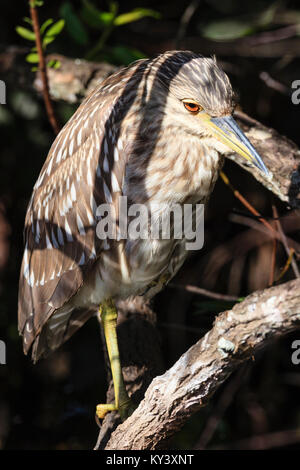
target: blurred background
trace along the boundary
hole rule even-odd
[[[0,365],[0,449],[91,449],[95,443],[99,429],[94,419],[95,405],[104,401],[107,386],[102,347],[97,321],[92,319],[56,353],[34,366],[22,351],[22,343],[17,330],[17,305],[18,279],[23,247],[22,233],[26,209],[32,189],[54,137],[41,97],[28,83],[28,76],[35,80],[35,52],[28,32],[31,28],[27,2],[14,2],[4,1],[0,21],[0,78],[6,82],[6,104],[0,106],[0,339],[6,342],[7,365]],[[299,107],[291,102],[291,83],[300,78],[300,3],[295,1],[181,0],[152,1],[132,0],[115,2],[91,0],[61,1],[52,2],[45,0],[39,8],[40,23],[44,25],[46,39],[51,26],[55,26],[45,43],[47,54],[58,53],[71,58],[86,58],[93,61],[104,61],[118,66],[174,48],[189,49],[209,56],[216,54],[219,63],[229,76],[236,92],[239,109],[291,139],[300,145],[299,124]],[[251,292],[269,286],[271,268],[275,284],[296,277],[290,266],[278,282],[288,258],[279,243],[275,250],[273,240],[260,242],[260,232],[249,227],[250,215],[220,179],[217,184],[209,205],[206,216],[204,248],[188,260],[172,284],[156,297],[153,307],[158,314],[158,326],[166,369],[185,351],[210,329],[216,314],[234,304],[221,299],[217,300],[187,292],[185,286],[194,285],[239,299]],[[273,343],[237,372],[220,388],[208,406],[195,415],[169,444],[172,449],[214,448],[231,449],[283,448],[300,449],[300,366],[292,363],[292,342],[300,338],[300,333],[294,333]],[[299,243],[300,220],[297,211],[282,203],[239,167],[229,161],[224,165],[231,182],[255,208],[267,218],[273,216],[272,204],[276,206],[284,232]],[[5,68],[15,50],[23,50],[30,56],[19,62],[14,75],[5,76]],[[66,122],[78,105],[56,101],[54,105],[60,123]],[[275,269],[271,267],[274,253],[276,257]]]

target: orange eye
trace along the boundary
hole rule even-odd
[[[197,104],[193,102],[183,102],[184,105],[186,109],[190,112],[194,114],[197,114],[200,110],[201,109],[200,105]]]

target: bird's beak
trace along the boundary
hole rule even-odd
[[[224,143],[224,144],[247,160],[251,162],[263,172],[267,175],[269,175],[269,170],[267,169],[260,156],[235,121],[232,116],[213,118],[206,113],[199,113],[199,117],[201,116],[205,124],[218,140]]]

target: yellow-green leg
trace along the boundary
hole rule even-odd
[[[102,420],[106,414],[111,411],[118,411],[123,421],[131,414],[132,410],[131,403],[127,393],[123,379],[118,347],[116,327],[117,325],[117,311],[112,300],[110,299],[101,303],[99,310],[100,315],[103,326],[112,374],[114,387],[115,399],[115,404],[101,404],[96,406],[96,415]]]

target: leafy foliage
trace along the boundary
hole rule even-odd
[[[40,33],[42,41],[42,46],[44,51],[46,50],[47,46],[54,41],[64,28],[65,22],[63,18],[55,22],[51,17],[43,22],[40,28]],[[16,31],[21,37],[27,40],[35,43],[36,41],[35,32],[34,32],[31,18],[26,17],[22,20],[32,28],[30,29],[23,26],[17,26]],[[31,64],[39,64],[39,58],[36,46],[33,46],[30,53],[26,57],[26,61]],[[59,65],[59,61],[49,61],[48,66],[51,67],[58,68],[60,64]],[[39,6],[43,4],[43,2],[35,2],[35,6]],[[38,68],[36,66],[31,69],[34,71]]]
[[[80,45],[86,46],[89,41],[89,35],[87,30],[78,16],[75,11],[72,4],[69,2],[64,2],[60,8],[60,14],[64,19],[66,23],[66,30],[73,40]]]
[[[118,14],[119,8],[119,4],[114,1],[109,1],[109,11],[104,11],[100,10],[89,0],[82,0],[82,5],[78,15],[72,5],[70,1],[65,1],[60,8],[60,16],[65,19],[67,32],[76,43],[82,46],[86,46],[91,43],[89,30],[100,33],[95,45],[86,53],[87,60],[105,60],[109,56],[109,61],[122,64],[127,64],[135,60],[145,57],[143,53],[137,49],[122,45],[107,46],[108,39],[116,28],[142,19],[146,17],[151,17],[157,19],[161,17],[160,13],[154,10],[146,8],[135,8],[127,13]]]
[[[219,41],[233,40],[247,36],[266,28],[270,25],[279,6],[279,3],[275,2],[270,6],[255,15],[240,16],[240,17],[221,19],[217,21],[212,21],[204,25],[200,25],[201,34],[205,37],[212,40]]]

